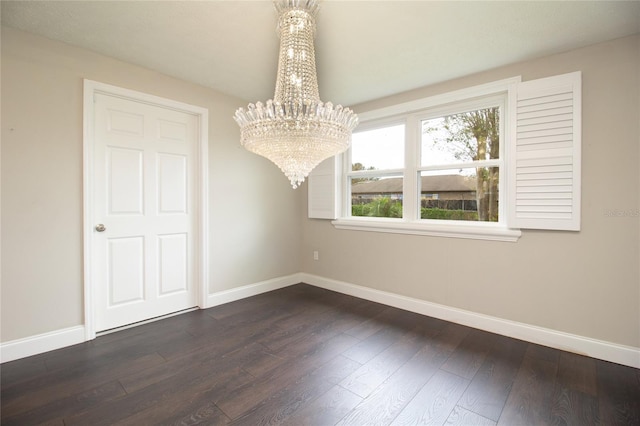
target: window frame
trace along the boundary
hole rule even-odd
[[[363,131],[404,123],[405,127],[405,163],[403,169],[362,171],[351,171],[351,149],[343,153],[341,186],[342,190],[340,217],[331,222],[336,228],[342,229],[476,239],[516,242],[521,235],[520,229],[513,229],[508,226],[507,208],[508,200],[508,175],[507,171],[509,143],[507,139],[512,133],[509,111],[510,93],[521,80],[520,76],[459,90],[359,114],[361,123],[358,130]],[[475,167],[479,164],[496,164],[499,168],[499,189],[501,200],[499,204],[499,222],[486,222],[424,219],[420,219],[419,208],[418,177],[422,171],[440,169]],[[448,165],[421,166],[421,122],[432,118],[490,107],[486,104],[494,105],[497,101],[501,109],[500,125],[501,131],[500,156],[499,160],[486,160]],[[384,175],[401,175],[403,179],[403,218],[387,218],[351,216],[351,191],[350,178],[355,177],[382,176]]]
[[[401,125],[405,126],[404,133],[405,167],[388,169],[351,171],[352,167],[351,147],[341,155],[343,168],[341,183],[343,197],[341,201],[340,214],[340,218],[350,218],[352,217],[366,221],[384,220],[399,221],[403,221],[405,210],[404,204],[405,200],[404,183],[406,178],[407,136],[407,125],[403,116],[386,118],[381,120],[375,120],[368,123],[361,124],[358,129],[360,131],[368,131]],[[350,182],[351,178],[367,178],[369,177],[399,177],[403,179],[403,218],[389,218],[358,216],[352,216],[351,205],[351,186]]]
[[[421,128],[420,123],[426,120],[490,108],[497,106],[500,110],[500,134],[499,159],[493,159],[434,165],[421,166],[421,136],[415,142],[416,156],[413,160],[416,165],[416,171],[418,175],[422,172],[484,167],[499,167],[498,190],[501,197],[506,197],[506,188],[505,181],[506,177],[505,160],[506,144],[507,140],[506,125],[509,116],[507,107],[508,93],[499,94],[491,95],[453,103],[437,108],[433,108],[413,114],[417,119],[417,125]],[[491,222],[479,221],[470,223],[480,223],[492,226],[506,226],[507,218],[506,202],[499,202],[498,209],[498,222]],[[415,213],[417,220],[426,221],[435,221],[442,223],[456,224],[462,222],[458,220],[445,220],[421,219],[419,204]],[[413,198],[420,199],[420,188],[416,188]],[[421,180],[417,178],[417,182]]]

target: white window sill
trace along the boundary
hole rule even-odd
[[[498,241],[515,242],[520,238],[522,232],[518,229],[512,229],[493,223],[489,223],[438,221],[427,221],[411,222],[397,219],[360,218],[340,218],[331,222],[338,229],[380,232],[430,236]]]

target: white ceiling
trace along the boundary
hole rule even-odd
[[[321,100],[350,105],[519,61],[531,59],[633,34],[640,32],[640,1],[361,1],[324,0],[317,19],[316,54]],[[127,62],[136,64],[251,101],[265,101],[273,96],[277,62],[278,38],[275,31],[276,13],[271,1],[1,1],[2,24],[89,49]]]

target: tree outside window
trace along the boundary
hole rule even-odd
[[[499,209],[499,167],[492,164],[490,160],[498,160],[500,156],[500,110],[497,106],[422,121],[422,141],[421,164],[431,170],[431,174],[454,173],[453,167],[460,163],[457,173],[467,177],[471,181],[476,180],[474,185],[478,221],[498,222]],[[447,170],[441,167],[453,166]],[[435,166],[432,170],[430,166]]]

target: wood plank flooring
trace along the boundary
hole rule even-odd
[[[1,425],[219,425],[415,425],[640,425],[640,370],[544,347],[435,319],[302,284],[212,308],[193,312],[99,337],[93,341],[1,365]]]

